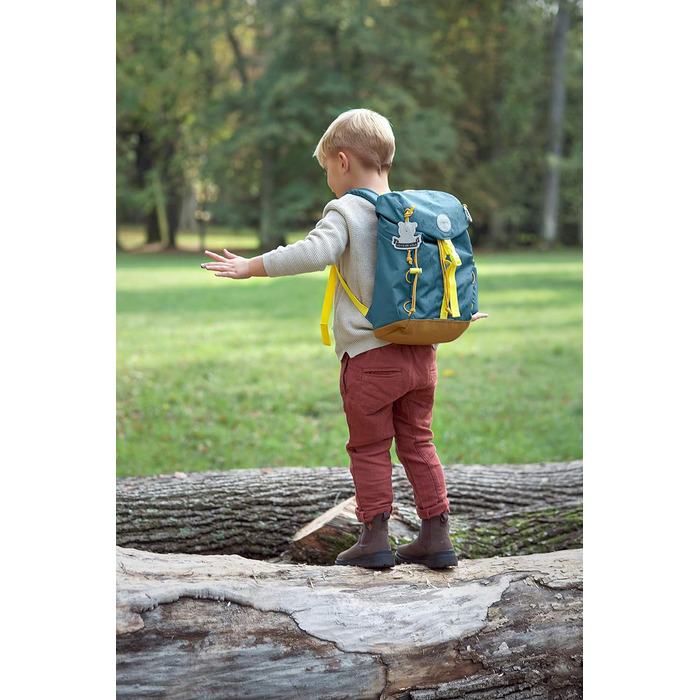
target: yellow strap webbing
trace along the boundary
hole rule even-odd
[[[331,344],[328,324],[333,303],[334,296],[338,279],[353,303],[365,317],[370,309],[360,302],[350,289],[342,277],[336,265],[332,265],[330,270],[322,308],[321,324],[321,329],[323,344],[330,346]]]
[[[459,256],[451,240],[446,240],[438,239],[438,243],[440,254],[440,258],[443,276],[444,292],[440,317],[442,319],[446,319],[448,315],[459,318],[460,314],[456,282],[456,268],[462,264]]]

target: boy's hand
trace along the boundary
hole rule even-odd
[[[472,322],[483,318],[487,318],[489,314],[483,313],[477,313],[472,315],[471,320]]]
[[[209,251],[204,251],[206,255],[213,259],[215,262],[202,263],[201,267],[208,270],[215,271],[215,276],[226,277],[234,279],[246,279],[252,276],[250,263],[249,259],[234,254],[225,249],[223,250],[225,257]]]

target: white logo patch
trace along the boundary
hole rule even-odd
[[[405,221],[406,222],[399,222],[398,227],[399,237],[392,237],[392,245],[397,249],[417,249],[422,242],[422,238],[421,234],[416,234],[417,223]]]
[[[440,214],[437,218],[437,225],[440,230],[446,233],[450,231],[452,227],[451,221],[449,217],[445,214]]]

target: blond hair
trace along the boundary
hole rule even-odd
[[[355,154],[365,165],[380,172],[391,167],[395,150],[394,135],[389,121],[381,115],[369,109],[351,109],[338,116],[330,125],[318,143],[313,155],[322,166],[328,157],[342,150],[348,150]]]

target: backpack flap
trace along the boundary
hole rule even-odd
[[[406,210],[414,209],[410,217],[410,222],[416,224],[416,233],[434,239],[452,239],[466,232],[469,224],[464,207],[457,198],[448,193],[430,190],[411,190],[400,192],[392,192],[378,197],[375,205],[378,217],[382,218],[396,225],[403,222]]]

